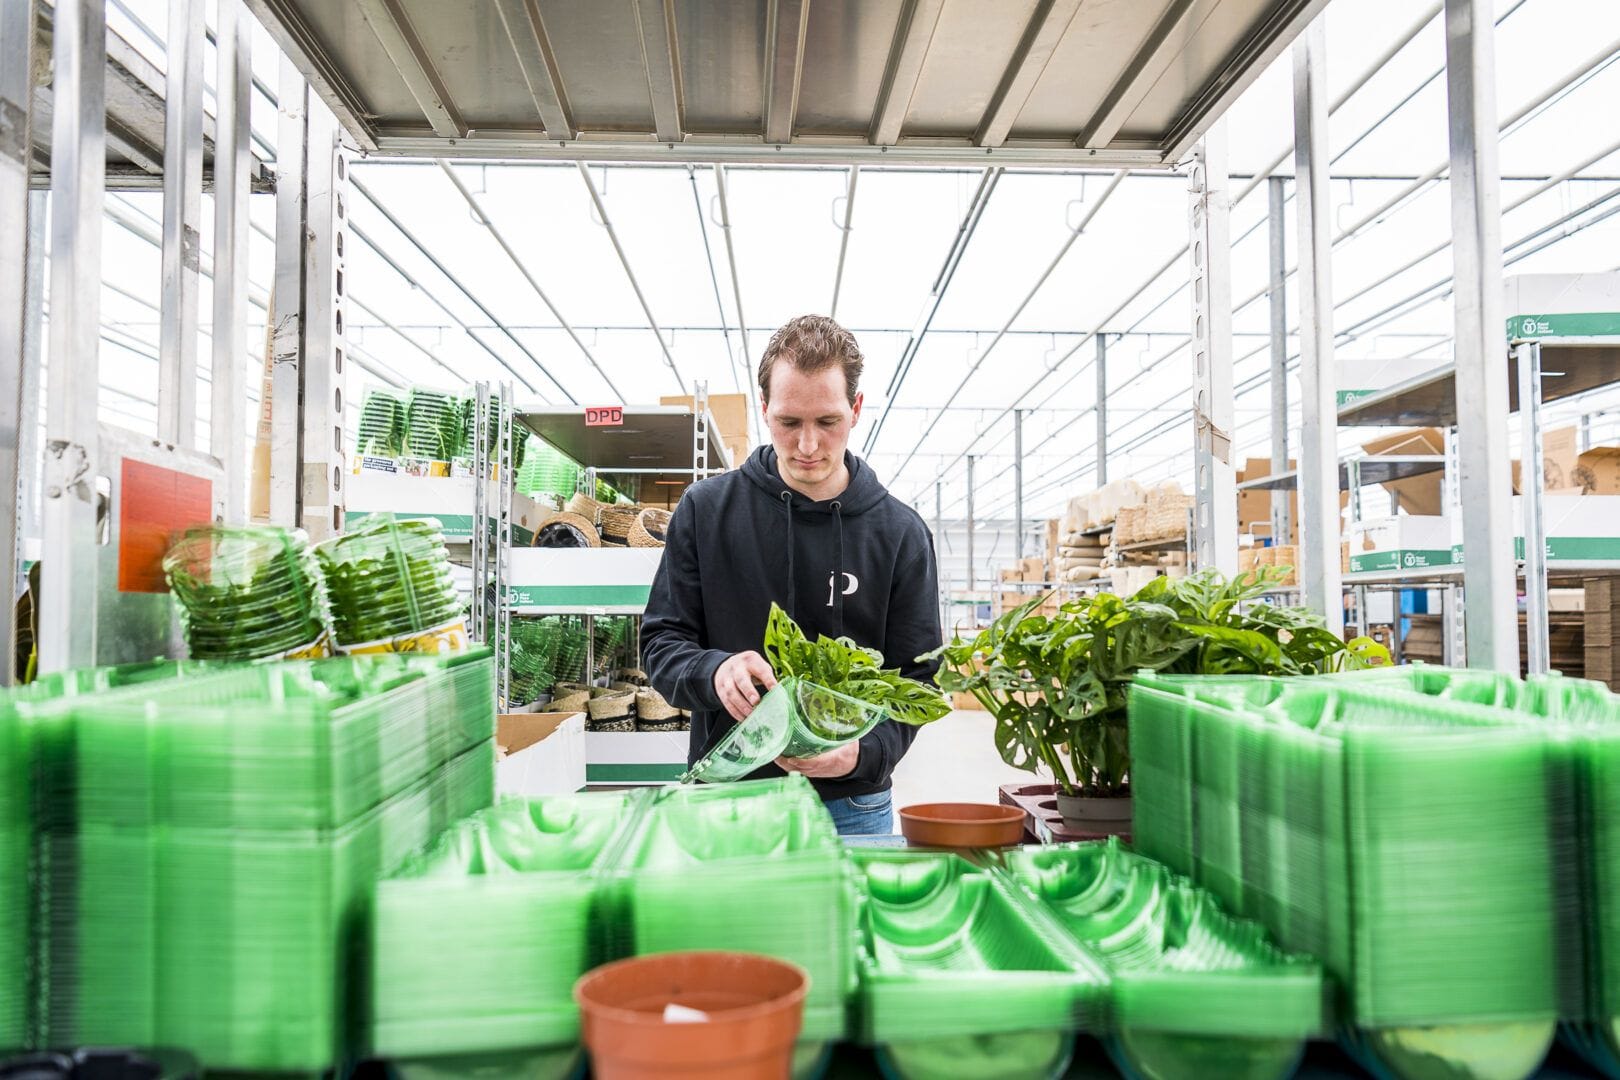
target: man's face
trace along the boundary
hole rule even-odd
[[[784,480],[799,488],[813,488],[831,479],[842,465],[845,451],[860,414],[863,397],[858,394],[852,406],[847,399],[847,383],[842,367],[835,365],[812,374],[802,372],[786,361],[773,366],[768,400],[762,404],[763,417],[778,455],[778,465]]]

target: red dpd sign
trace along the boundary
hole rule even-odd
[[[587,407],[585,411],[585,422],[587,427],[606,426],[622,426],[624,419],[623,407],[613,406],[611,407]]]

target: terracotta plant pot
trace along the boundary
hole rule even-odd
[[[948,848],[986,848],[1016,845],[1023,839],[1025,815],[1020,808],[978,803],[931,803],[903,807],[899,812],[902,833],[909,843],[921,846]]]
[[[706,1078],[710,1080],[762,1080],[789,1077],[810,980],[798,966],[762,955],[722,952],[682,952],[639,957],[605,965],[586,974],[575,984],[574,997],[580,1008],[583,1041],[592,1059],[592,1075],[602,1080],[650,1080],[667,1077]],[[706,1014],[699,1022],[672,1022],[665,1019],[667,1005]]]
[[[1075,831],[1097,836],[1128,835],[1131,830],[1133,814],[1133,800],[1129,797],[1092,797],[1067,795],[1058,790],[1055,796],[1057,806],[1065,826]]]

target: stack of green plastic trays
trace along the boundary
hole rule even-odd
[[[525,704],[535,701],[540,694],[550,690],[556,679],[555,673],[561,632],[559,623],[553,618],[514,618],[510,630],[510,674],[511,698],[514,703]]]
[[[1100,964],[1007,879],[974,867],[957,855],[860,849],[852,852],[865,892],[861,995],[862,1039],[876,1045],[886,1072],[910,1080],[980,1080],[1062,1076],[1072,1057],[1076,1029],[1099,1030],[1106,1005],[1108,979]]]
[[[207,525],[187,529],[164,556],[163,565],[169,586],[179,603],[190,655],[196,659],[234,661],[326,654],[327,604],[320,567],[303,531],[272,527]]]
[[[576,978],[608,958],[601,871],[612,858],[644,793],[611,792],[504,802],[449,829],[429,851],[377,886],[372,977],[371,1052],[390,1061],[403,1075],[567,1077],[578,1062],[579,1020],[570,991]]]
[[[1324,992],[1320,964],[1279,951],[1258,924],[1229,917],[1208,894],[1154,861],[1129,852],[1115,840],[1104,842],[1017,849],[1001,856],[1007,871],[1046,906],[1069,933],[1106,964],[1112,980],[1111,1054],[1126,1077],[1165,1080],[1217,1076],[1243,1080],[1266,1080],[1291,1075],[1303,1053],[1305,1040],[1324,1031]]]
[[[1508,675],[1472,670],[1417,668],[1388,673],[1388,682],[1419,694],[1493,704],[1541,719],[1557,773],[1552,782],[1558,816],[1549,831],[1557,909],[1564,1040],[1609,1077],[1620,1077],[1620,839],[1614,828],[1620,821],[1620,703],[1603,683],[1544,675],[1523,681]]]
[[[1317,955],[1337,982],[1352,1049],[1379,1071],[1405,1076],[1528,1076],[1542,1061],[1559,1012],[1556,853],[1548,847],[1549,826],[1564,813],[1557,804],[1557,760],[1539,723],[1509,710],[1403,692],[1384,677],[1275,680],[1262,678],[1142,676],[1130,694],[1133,753],[1150,759],[1136,781],[1135,836],[1138,848],[1207,886],[1239,914],[1260,919],[1290,951]],[[1156,790],[1165,783],[1179,784],[1181,793]]]
[[[0,1052],[22,1048],[28,1040],[29,846],[29,783],[22,732],[13,710],[0,704]]]
[[[538,436],[530,435],[527,439],[522,465],[518,472],[518,491],[528,495],[556,495],[565,497],[573,494],[577,489],[579,472],[578,464]]]
[[[459,398],[452,394],[421,387],[412,387],[406,404],[405,427],[405,449],[410,456],[434,460],[451,461],[460,455],[466,436],[463,427]]]
[[[403,451],[406,428],[406,404],[401,396],[390,390],[372,387],[367,389],[362,406],[358,427],[358,452],[364,455],[392,458],[398,458]]]
[[[853,912],[853,884],[843,846],[823,803],[802,775],[729,785],[662,788],[621,858],[632,946],[620,946],[620,951],[642,954],[692,949],[732,950],[770,955],[801,965],[811,977],[795,1071],[803,1074],[846,1032],[846,1005],[855,985],[856,928]]]
[[[864,736],[887,716],[883,709],[801,679],[787,678],[762,698],[745,724],[734,725],[725,738],[689,770],[683,779],[717,783],[739,780],[782,756],[813,757]]]
[[[403,639],[444,629],[462,618],[463,603],[456,589],[441,526],[437,519],[397,520],[386,514],[371,517],[361,528],[323,542],[316,549],[329,591],[334,637],[343,650],[389,651]]]
[[[371,658],[228,669],[218,674],[75,697],[41,707],[29,726],[51,736],[36,755],[35,817],[49,930],[40,946],[45,980],[44,1041],[50,1045],[184,1046],[212,1070],[317,1073],[338,1066],[354,1047],[353,970],[364,970],[361,925],[372,883],[448,825],[493,801],[493,671],[487,651],[446,660],[426,657]]]

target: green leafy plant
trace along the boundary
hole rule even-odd
[[[860,646],[848,637],[830,638],[823,634],[812,642],[779,605],[772,604],[764,640],[764,654],[778,678],[796,677],[886,710],[891,718],[916,727],[937,720],[951,711],[948,703],[937,691],[918,681],[903,677],[898,669],[883,669],[884,658],[879,651]]]
[[[943,661],[936,680],[944,691],[972,694],[994,718],[997,750],[1008,765],[1034,771],[1044,764],[1063,793],[1119,797],[1127,792],[1130,768],[1125,701],[1131,677],[1142,671],[1196,674],[1302,675],[1388,664],[1389,652],[1368,637],[1346,642],[1328,630],[1321,617],[1302,609],[1254,602],[1287,574],[1287,567],[1267,567],[1229,580],[1214,570],[1175,580],[1160,576],[1129,599],[1106,593],[1065,603],[1055,617],[1032,614],[1046,597],[1037,596],[966,641],[959,637],[930,655]]]

